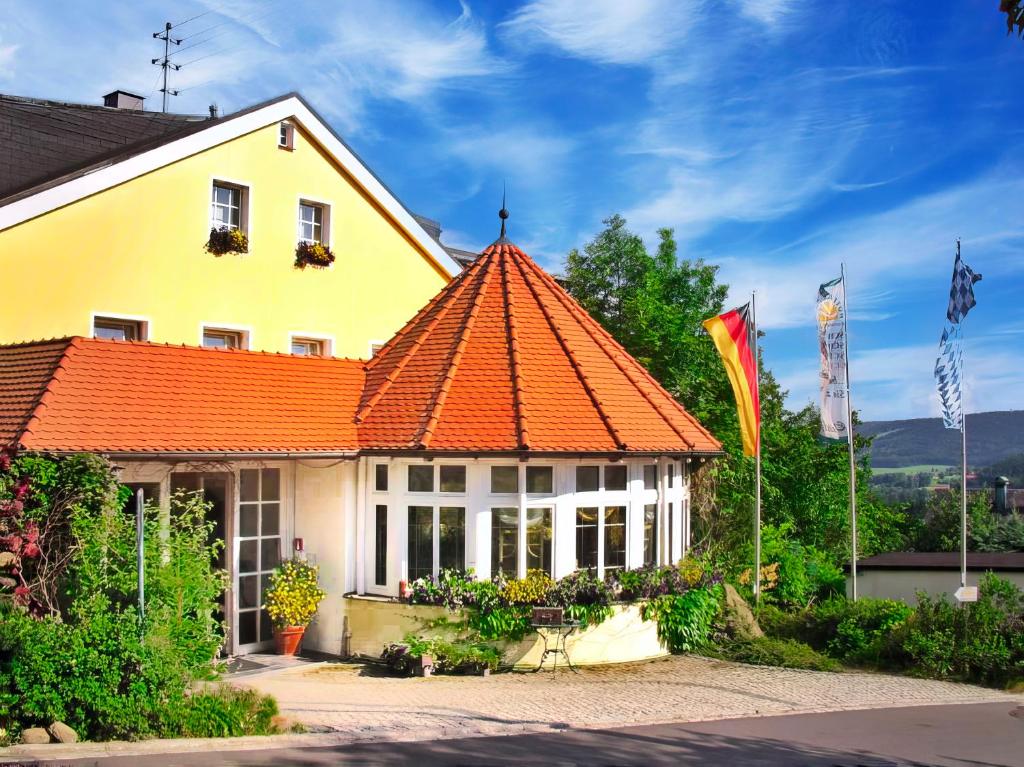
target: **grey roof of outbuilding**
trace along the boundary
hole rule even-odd
[[[210,121],[208,116],[170,114],[70,103],[0,94],[0,200],[90,164],[106,156],[143,142],[177,133],[197,123]]]
[[[960,552],[887,552],[859,560],[857,564],[858,570],[960,570]],[[1024,552],[1001,552],[997,553],[979,552],[968,552],[967,565],[969,570],[1015,570],[1024,570]],[[847,564],[844,569],[850,569]]]

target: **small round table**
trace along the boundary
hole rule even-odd
[[[533,671],[535,673],[541,670],[546,659],[550,655],[554,655],[553,673],[557,671],[557,660],[559,655],[563,656],[569,668],[575,673],[580,673],[571,662],[566,646],[566,639],[579,628],[579,621],[565,621],[561,623],[531,623],[531,628],[543,639],[544,647],[539,664]],[[551,643],[552,638],[554,642],[553,647]]]

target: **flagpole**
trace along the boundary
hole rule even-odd
[[[960,374],[958,384],[960,391],[961,437],[961,457],[962,463],[961,480],[961,574],[960,585],[965,588],[967,584],[967,464],[966,441],[966,414],[964,410],[965,403],[963,393],[963,342],[961,333],[960,362]],[[960,261],[960,241],[958,237],[957,242],[957,261]],[[966,317],[961,317],[961,329],[963,320]]]
[[[759,412],[756,424],[757,434],[756,456],[755,521],[755,571],[754,590],[755,604],[759,604],[761,588],[761,575],[760,570],[761,552],[761,441],[760,418]],[[757,396],[757,402],[760,403],[759,388],[759,350],[756,313],[756,289],[752,294],[751,306],[754,346],[753,353],[754,363],[755,389]]]
[[[841,278],[843,286],[843,323],[844,327],[846,394],[849,465],[849,500],[851,520],[851,565],[852,599],[856,603],[858,596],[857,569],[858,546],[857,539],[856,490],[856,473],[851,384],[849,369],[849,344],[847,294],[847,285],[845,277],[845,264],[841,262]]]

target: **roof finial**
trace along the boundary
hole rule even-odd
[[[501,227],[499,240],[506,240],[506,221],[509,217],[509,212],[506,208],[506,194],[505,185],[503,182],[503,190],[502,207],[498,214],[501,221]]]

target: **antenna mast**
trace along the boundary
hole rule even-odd
[[[183,40],[172,37],[170,33],[173,27],[172,22],[166,22],[163,32],[153,32],[153,38],[163,40],[165,44],[164,54],[162,58],[155,58],[151,60],[151,64],[158,65],[162,68],[163,87],[159,90],[163,94],[162,101],[162,112],[167,113],[167,98],[169,94],[177,96],[179,91],[168,88],[168,69],[180,70],[181,66],[170,61],[170,44],[178,46]]]

